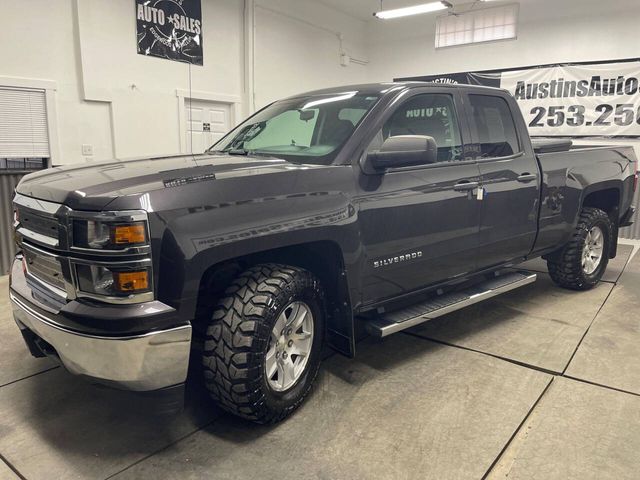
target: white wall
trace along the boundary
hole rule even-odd
[[[189,70],[191,70],[192,90],[220,96],[235,96],[240,102],[243,91],[242,30],[242,1],[206,0],[202,2],[204,66],[196,66],[137,54],[135,40],[135,15],[134,2],[130,0],[76,0],[78,7],[79,43],[81,66],[79,74],[83,80],[85,100],[96,100],[110,104],[112,109],[111,130],[116,158],[120,158],[180,152],[180,136],[184,134],[185,126],[179,123],[179,99],[176,95],[177,89],[189,90]]]
[[[249,108],[246,100],[244,0],[202,0],[204,51],[204,66],[195,66],[137,54],[134,4],[132,0],[1,0],[4,27],[0,31],[0,84],[19,85],[26,80],[41,79],[55,81],[55,123],[59,145],[59,155],[53,160],[58,164],[148,155],[178,153],[184,148],[184,114],[176,91],[189,89],[189,68],[191,68],[192,88],[199,96],[243,103],[243,108],[236,109],[237,122]],[[301,5],[300,0],[255,0],[255,59],[253,63],[256,107],[280,97],[331,84],[341,84],[365,80],[365,66],[340,67],[339,40],[333,32],[345,32],[345,49],[364,57],[366,24],[322,5]],[[82,144],[92,145],[94,154],[90,157],[82,155]]]
[[[344,37],[342,50],[354,59],[367,60],[366,23],[313,1],[287,0],[257,0],[256,5],[255,57],[257,62],[255,72],[255,91],[257,108],[277,99],[306,91],[344,84],[362,83],[369,80],[367,66],[351,63],[348,67],[341,66],[339,33]]]
[[[385,21],[372,21],[368,23],[368,41],[371,64],[369,73],[371,81],[388,81],[394,78],[401,77],[504,68],[556,63],[633,58],[640,56],[640,27],[640,0],[521,0],[518,33],[518,38],[513,40],[455,47],[436,50],[434,46],[436,15],[425,15]]]
[[[609,60],[640,57],[640,0],[521,0],[518,30],[518,38],[514,40],[439,49],[434,49],[436,15],[425,15],[386,21],[373,21],[368,23],[368,40],[370,61],[369,75],[370,81],[388,81],[394,78],[570,62]],[[606,140],[608,144],[633,144],[640,158],[640,141],[620,140]],[[602,144],[603,140],[599,139],[592,142],[585,140],[580,142]]]
[[[56,81],[57,128],[61,151],[69,152],[64,157],[77,161],[80,157],[80,144],[91,143],[96,150],[96,156],[107,158],[112,155],[109,126],[109,110],[107,105],[82,102],[77,72],[77,60],[72,1],[57,1],[54,9],[50,0],[30,0],[26,2],[12,2],[1,0],[5,27],[0,30],[1,59],[0,64],[0,76],[20,77],[12,82],[21,85],[21,79],[44,79]],[[29,21],[28,27],[24,24],[27,17]]]

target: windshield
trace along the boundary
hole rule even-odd
[[[341,147],[348,139],[367,112],[375,105],[379,97],[374,95],[361,95],[354,91],[331,95],[299,97],[276,102],[258,113],[237,127],[209,150],[238,155],[273,155],[294,162],[327,165],[331,164],[339,152]]]

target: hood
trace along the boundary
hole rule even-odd
[[[52,168],[25,176],[16,189],[17,192],[27,196],[63,204],[75,209],[96,210],[103,209],[116,199],[129,196],[137,198],[156,190],[199,182],[215,182],[225,178],[263,174],[318,167],[313,165],[301,165],[274,158],[203,154],[203,155],[174,156],[117,161],[102,162],[77,166],[65,166]]]

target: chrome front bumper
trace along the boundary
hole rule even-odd
[[[10,297],[14,318],[21,329],[28,329],[53,347],[62,363],[71,373],[88,377],[98,382],[133,391],[150,391],[185,383],[189,360],[192,329],[189,325],[132,336],[116,337],[94,336],[63,329],[45,315],[30,307],[28,303],[10,291]]]

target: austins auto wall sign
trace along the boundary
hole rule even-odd
[[[202,21],[201,0],[135,0],[137,33],[137,45],[139,54],[169,59],[203,66]]]

